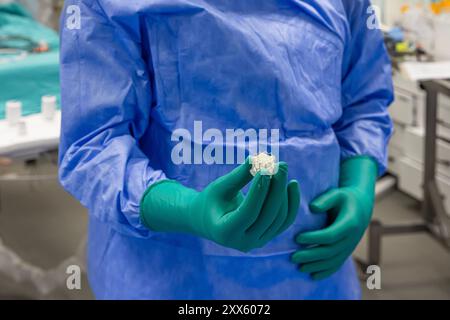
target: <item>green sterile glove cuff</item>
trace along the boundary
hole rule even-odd
[[[331,223],[325,229],[303,233],[297,236],[296,241],[300,244],[307,246],[305,250],[299,250],[292,255],[292,261],[300,266],[300,271],[312,274],[313,278],[319,280],[327,277],[336,272],[353,252],[363,235],[370,222],[375,198],[375,186],[378,170],[377,164],[372,158],[364,156],[358,156],[344,160],[341,164],[339,184],[339,188],[333,189],[316,198],[310,205],[312,213],[328,213]]]
[[[341,163],[339,185],[340,188],[348,187],[357,190],[362,191],[366,198],[366,203],[373,206],[375,195],[375,187],[378,175],[378,164],[372,157],[364,156],[356,156],[345,160]]]
[[[191,223],[188,216],[180,213],[188,210],[190,202],[198,193],[194,190],[186,187],[176,181],[170,180],[162,180],[151,185],[146,191],[142,197],[140,215],[141,219],[146,227],[155,231],[162,231],[188,233],[192,233],[199,234],[200,232]],[[162,213],[161,208],[164,208]]]
[[[152,185],[145,193],[141,202],[141,219],[146,226],[154,231],[187,233],[211,240],[224,246],[246,252],[252,249],[261,247],[290,226],[294,221],[297,214],[300,199],[298,182],[294,181],[287,183],[287,164],[280,163],[276,174],[272,177],[258,173],[254,178],[250,173],[250,164],[248,160],[228,174],[217,179],[200,192],[188,188],[175,181],[165,180]],[[240,190],[253,180],[246,197]]]

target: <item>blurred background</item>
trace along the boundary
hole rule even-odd
[[[377,200],[373,221],[367,233],[354,254],[360,273],[364,299],[450,299],[450,237],[448,232],[450,215],[450,81],[450,0],[435,1],[373,0],[374,7],[368,9],[368,17],[373,12],[380,18],[377,26],[383,30],[394,68],[394,80],[396,99],[390,110],[395,126],[395,132],[390,144],[389,171],[377,183]],[[87,211],[60,187],[57,181],[57,158],[60,124],[60,107],[58,65],[58,41],[59,16],[63,6],[63,0],[26,0],[10,1],[0,0],[0,299],[93,299],[85,273],[85,249],[87,221]],[[380,265],[382,278],[380,290],[369,290],[366,285],[367,265]],[[67,287],[67,268],[70,264],[79,266],[82,272],[81,289]]]

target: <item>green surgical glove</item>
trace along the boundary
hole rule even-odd
[[[145,193],[141,202],[141,219],[147,227],[155,231],[188,233],[211,240],[226,247],[232,248],[245,252],[261,247],[285,230],[294,222],[299,206],[300,195],[297,181],[287,182],[287,163],[280,163],[278,172],[272,177],[258,173],[254,178],[250,173],[250,164],[248,160],[228,174],[217,179],[200,192],[188,188],[175,181],[166,180],[153,184]],[[240,191],[252,180],[252,184],[246,196]]]
[[[378,170],[376,162],[372,158],[361,156],[347,159],[341,164],[339,188],[331,190],[315,199],[310,205],[311,212],[320,213],[328,212],[331,223],[327,228],[320,230],[299,234],[296,239],[297,243],[308,246],[303,250],[299,250],[292,255],[291,260],[296,264],[300,264],[300,271],[311,274],[314,280],[323,279],[335,273],[352,253],[358,244],[370,222],[375,198],[375,186]]]

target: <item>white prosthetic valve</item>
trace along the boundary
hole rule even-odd
[[[250,163],[252,166],[250,170],[250,173],[254,176],[259,172],[263,175],[268,175],[272,176],[276,174],[278,167],[275,156],[264,152],[262,152],[255,156],[250,156]]]

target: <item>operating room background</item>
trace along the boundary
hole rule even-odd
[[[87,211],[73,198],[62,189],[57,180],[56,154],[47,154],[31,161],[24,162],[14,161],[12,165],[0,166],[0,174],[3,178],[0,182],[0,239],[19,258],[8,264],[0,257],[0,270],[11,270],[11,274],[7,272],[0,272],[0,299],[18,298],[27,299],[94,299],[84,271],[80,290],[71,290],[66,287],[65,281],[59,281],[57,285],[44,286],[43,281],[54,282],[39,272],[50,270],[55,271],[52,275],[60,280],[66,277],[64,260],[82,257],[87,225]],[[450,253],[426,234],[419,233],[384,239],[381,265],[382,277],[382,290],[369,290],[362,277],[363,299],[450,299]],[[421,220],[420,209],[420,202],[404,192],[396,190],[383,196],[377,201],[373,217],[385,223],[413,223]],[[57,31],[59,12],[64,1],[50,0],[22,0],[18,2],[26,6],[37,20]],[[391,26],[398,18],[403,5],[423,3],[428,1],[374,0],[374,4],[380,5],[383,22]],[[361,242],[354,254],[356,258],[367,259],[367,236]],[[29,181],[13,179],[12,172],[16,175],[29,175],[44,176],[48,178]],[[26,269],[21,275],[22,262],[36,267],[32,270]],[[29,270],[32,276],[23,275]]]

